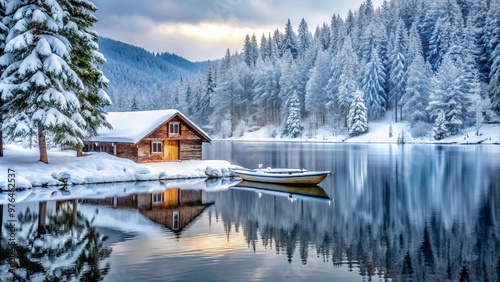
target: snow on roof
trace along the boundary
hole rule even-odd
[[[179,111],[175,109],[169,109],[167,110],[139,111],[129,112],[108,112],[106,119],[112,125],[113,129],[101,128],[98,132],[98,136],[93,137],[88,141],[103,142],[112,142],[137,143],[165,122],[173,117],[177,114],[187,121],[193,127],[209,141],[210,137],[204,131],[191,121]]]

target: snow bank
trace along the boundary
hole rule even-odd
[[[151,193],[157,191],[163,191],[169,188],[175,188],[193,190],[202,190],[208,192],[214,192],[226,190],[241,181],[237,179],[227,178],[208,179],[204,178],[197,178],[193,179],[172,180],[149,182],[136,182],[128,183],[124,182],[102,185],[80,185],[72,187],[69,189],[62,189],[59,187],[53,186],[41,189],[28,189],[16,192],[16,203],[25,203],[45,201],[56,201],[69,200],[78,198],[93,199],[99,199],[115,197],[122,197],[134,194]],[[9,203],[9,197],[8,193],[0,193],[0,204],[5,204]]]
[[[13,145],[5,145],[4,158],[0,158],[0,189],[7,190],[7,173],[9,168],[15,171],[17,189],[26,189],[34,187],[47,186],[78,185],[82,184],[105,183],[175,179],[208,178],[234,176],[229,169],[230,163],[226,161],[187,161],[138,164],[130,160],[116,157],[105,153],[93,153],[85,157],[77,158],[74,151],[61,151],[53,150],[49,151],[49,164],[45,164],[38,161],[39,157],[38,149],[26,149]]]
[[[303,138],[292,139],[288,138],[272,137],[275,132],[271,127],[265,127],[252,132],[245,132],[241,137],[235,138],[228,138],[234,140],[261,141],[292,141],[305,142],[309,141],[320,142],[337,142],[360,143],[397,143],[399,135],[400,137],[404,131],[405,143],[431,143],[454,144],[500,144],[500,124],[483,124],[479,131],[480,135],[475,137],[476,128],[474,127],[463,129],[460,134],[448,137],[438,141],[431,137],[432,132],[429,132],[428,137],[414,138],[411,135],[411,128],[409,122],[402,122],[394,123],[394,112],[388,111],[385,117],[377,120],[369,122],[369,128],[367,133],[353,137],[349,136],[347,132],[340,134],[334,134],[331,128],[325,126],[317,129],[312,132],[304,124]],[[389,133],[392,127],[392,137]],[[307,136],[312,134],[312,138]]]

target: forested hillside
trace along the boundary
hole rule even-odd
[[[160,91],[170,84],[181,79],[181,77],[189,77],[205,71],[207,67],[207,62],[191,62],[186,59],[171,53],[166,53],[154,54],[142,48],[131,45],[110,39],[101,37],[99,40],[99,47],[100,51],[105,57],[107,61],[102,66],[103,72],[110,81],[109,87],[107,91],[113,102],[110,110],[125,110],[132,109],[139,110],[152,108],[148,101],[151,95]]]
[[[302,20],[296,29],[289,20],[284,29],[261,35],[249,35],[242,39],[243,51],[232,54],[228,50],[219,67],[211,66],[203,76],[177,82],[157,94],[162,96],[151,100],[151,105],[179,108],[216,136],[238,136],[243,130],[269,126],[275,135],[302,136],[304,128],[312,129],[327,125],[335,132],[348,132],[348,120],[364,120],[360,115],[367,115],[369,121],[378,119],[391,110],[394,122],[407,121],[430,132],[434,127],[436,139],[458,133],[464,127],[495,120],[500,110],[500,0],[394,0],[384,2],[382,7],[375,9],[371,0],[367,0],[357,11],[350,12],[345,19],[335,14],[329,22],[317,27],[309,27],[306,20]],[[366,112],[350,109],[357,92],[361,93],[355,108],[363,109],[361,102],[366,106]],[[154,100],[164,102],[157,105]]]

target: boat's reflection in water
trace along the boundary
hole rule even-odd
[[[280,197],[286,197],[292,202],[298,199],[309,201],[316,201],[331,204],[332,200],[321,186],[317,185],[300,186],[279,184],[248,181],[244,180],[228,188],[233,189],[256,192],[259,196],[259,198],[264,194],[274,195]]]

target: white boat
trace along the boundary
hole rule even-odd
[[[299,185],[317,185],[325,179],[327,175],[333,173],[329,171],[310,171],[303,169],[275,169],[269,168],[261,169],[263,168],[256,169],[232,168],[231,171],[238,175],[241,179],[248,181],[270,183],[282,184]]]

